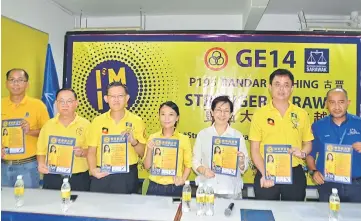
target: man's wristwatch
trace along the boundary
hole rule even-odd
[[[309,173],[312,178],[314,174],[316,172],[318,172],[317,168],[316,170],[309,170]]]

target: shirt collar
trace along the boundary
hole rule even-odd
[[[277,110],[278,111],[274,106],[272,100],[271,101],[269,104],[269,109],[272,110]],[[289,108],[288,106],[286,113],[287,111],[292,109],[294,105],[289,101],[288,100],[289,106]]]
[[[110,110],[105,113],[107,118],[113,120],[113,119],[110,114],[111,112],[111,110]],[[122,120],[128,117],[129,112],[126,108],[125,110],[125,113],[122,119],[120,120]]]
[[[220,136],[228,135],[233,136],[233,131],[229,124],[227,124],[227,128],[223,134],[219,135]],[[214,122],[211,127],[214,133],[214,134],[218,134],[214,124]]]
[[[348,122],[350,118],[350,114],[348,113],[346,113],[346,120],[341,123],[340,127],[343,126],[348,123]],[[334,123],[335,122],[331,119],[333,118],[331,114],[329,115],[330,117],[330,123],[333,125],[338,127],[338,125]]]
[[[75,112],[75,118],[74,119],[69,125],[75,124],[79,119],[79,115]],[[54,116],[55,121],[57,124],[61,124],[61,122],[59,120],[60,115],[58,112],[55,117]]]
[[[171,137],[175,137],[178,138],[179,131],[175,128],[175,129]],[[163,130],[162,128],[160,131],[158,131],[157,135],[161,136],[159,137],[164,137]]]
[[[28,99],[28,97],[26,94],[23,99],[20,101],[19,105],[23,105],[27,103]],[[6,98],[7,100],[7,102],[9,106],[12,105],[17,105],[15,103],[11,101],[10,96]]]

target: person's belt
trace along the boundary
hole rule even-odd
[[[36,161],[36,156],[33,156],[28,158],[17,160],[1,160],[2,163],[9,165],[21,165],[26,163],[30,163],[31,162]]]

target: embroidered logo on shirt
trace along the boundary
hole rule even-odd
[[[275,124],[274,120],[272,118],[268,118],[267,121],[268,124],[274,126]]]
[[[132,131],[133,130],[132,123],[130,122],[126,122],[126,132],[128,132],[128,133]]]
[[[361,133],[356,130],[357,129],[352,128],[348,131],[350,132],[346,135],[358,135]]]
[[[76,133],[79,137],[80,136],[83,134],[83,129],[84,128],[80,127],[76,129]]]
[[[102,133],[104,134],[108,134],[108,128],[104,127],[102,129]]]
[[[291,121],[293,125],[293,128],[296,129],[298,128],[299,124],[299,120],[297,114],[293,112],[291,112]]]

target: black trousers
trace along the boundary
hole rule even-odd
[[[71,190],[74,191],[89,191],[90,187],[90,176],[88,171],[87,171],[79,173],[73,174],[69,177],[69,182],[71,186]],[[64,176],[59,174],[44,174],[43,183],[43,189],[51,189],[60,190],[63,182]]]
[[[137,164],[134,164],[129,166],[129,173],[125,173],[111,174],[107,176],[100,179],[98,179],[95,177],[91,176],[91,180],[90,189],[91,192],[116,193],[125,194],[137,193],[138,191],[138,183],[139,185],[138,178],[138,173]]]
[[[288,185],[284,184],[277,184],[270,188],[260,188],[260,180],[262,176],[258,170],[254,180],[254,184],[255,198],[261,200],[280,200],[287,201],[304,201],[306,194],[306,189],[307,183],[305,173],[301,165],[297,165],[299,166],[292,168],[293,184]]]
[[[177,186],[173,184],[165,185],[159,184],[152,181],[149,181],[149,187],[148,185],[147,195],[169,196],[176,197],[180,197],[182,196],[183,186]]]

